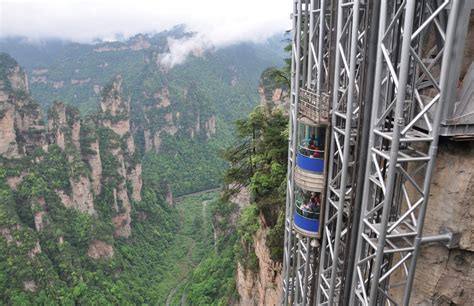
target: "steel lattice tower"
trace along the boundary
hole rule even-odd
[[[317,290],[317,303],[324,305],[333,305],[337,300],[340,293],[348,233],[350,218],[349,212],[352,205],[354,185],[354,167],[356,155],[355,147],[358,133],[359,100],[361,95],[361,81],[363,77],[365,58],[364,54],[366,37],[365,6],[358,0],[354,1],[340,0],[337,4],[337,16],[335,48],[334,82],[332,88],[332,127],[329,163],[327,196],[323,236],[320,256],[319,283]]]
[[[453,40],[457,24],[457,17],[464,1],[391,1],[383,0],[381,5],[371,124],[361,218],[357,240],[356,263],[353,274],[351,304],[374,305],[409,305],[417,258],[420,248],[433,168],[436,155],[442,106],[451,98],[448,93],[450,61],[454,47],[463,49],[464,45],[455,45]],[[395,301],[394,294],[403,296],[403,300]]]
[[[298,105],[301,95],[312,101],[323,99],[326,103],[326,118],[327,116],[327,96],[325,92],[328,86],[330,65],[329,61],[330,55],[329,49],[331,28],[331,16],[329,12],[327,0],[295,0],[293,4],[293,17],[292,62],[290,109],[290,128],[288,174],[285,225],[284,273],[283,304],[297,304],[308,305],[314,298],[313,294],[316,277],[318,251],[316,252],[319,243],[313,238],[295,233],[293,226],[293,217],[295,198],[295,175],[298,125],[297,120],[299,113]],[[322,109],[316,108],[315,110],[318,114],[322,113]]]
[[[450,65],[453,58],[459,63],[465,42],[460,38],[468,20],[466,12],[473,8],[473,0],[293,0],[293,23],[289,153],[284,249],[284,288],[282,304],[311,305],[408,305],[421,243],[445,240],[451,235],[423,237],[423,226],[428,202],[430,183],[437,150],[440,123],[453,96],[453,81],[459,69]],[[298,121],[302,112],[310,105],[320,117],[314,119],[319,125],[323,120],[321,114],[328,111],[328,100],[332,101],[326,127],[330,133],[330,146],[325,170],[324,221],[319,231],[321,235],[321,248],[316,238],[295,231],[295,189],[301,182],[297,160],[299,150]]]
[[[284,277],[283,292],[283,304],[292,304],[295,288],[295,266],[297,259],[297,243],[295,243],[296,236],[293,230],[292,223],[294,207],[294,176],[296,152],[296,143],[295,141],[297,130],[296,126],[297,104],[299,93],[298,88],[300,80],[301,24],[300,20],[302,13],[302,6],[301,1],[293,1],[293,11],[292,16],[293,22],[291,64],[291,85],[289,119],[290,117],[289,129],[288,173],[286,202],[285,221],[284,249],[283,270]]]

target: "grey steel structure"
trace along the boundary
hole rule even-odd
[[[295,181],[298,124],[298,118],[303,114],[316,122],[321,121],[327,124],[328,119],[327,90],[330,65],[329,61],[330,55],[329,48],[331,28],[331,16],[327,0],[294,0],[293,5],[293,32],[291,62],[292,68],[291,80],[289,148],[288,173],[285,224],[284,258],[283,263],[284,279],[282,304],[290,304],[307,305],[314,301],[313,294],[316,277],[318,249],[319,243],[315,238],[296,233],[293,227],[293,217],[295,201]]]
[[[355,148],[358,132],[359,101],[365,61],[365,42],[366,38],[365,7],[360,0],[351,1],[341,0],[337,2],[337,22],[335,28],[335,61],[332,76],[334,80],[332,86],[332,126],[327,191],[324,227],[320,256],[319,280],[317,290],[317,303],[323,305],[332,305],[338,300],[342,283],[342,278],[350,218],[349,213],[352,205],[354,185],[354,168],[356,157],[356,152]]]
[[[423,227],[439,135],[455,137],[474,137],[474,65],[470,68],[464,79],[469,83],[456,98],[454,84],[459,77],[469,17],[474,1],[467,0],[293,0],[292,74],[291,78],[290,129],[283,271],[284,279],[282,305],[409,305],[418,254],[422,243],[430,241],[447,241],[453,236],[449,234],[423,238]],[[314,238],[296,233],[293,226],[298,125],[298,120],[309,95],[317,108],[321,108],[328,97],[332,102],[330,116],[331,142],[326,174],[325,218],[321,235],[321,248]]]
[[[297,144],[295,140],[297,136],[297,104],[299,96],[299,92],[301,59],[301,29],[302,7],[301,0],[294,0],[292,17],[293,21],[292,54],[291,52],[291,87],[290,91],[289,130],[288,172],[286,203],[284,246],[283,273],[284,277],[283,290],[283,304],[293,304],[294,298],[296,278],[295,276],[298,253],[298,245],[297,238],[292,225],[295,198],[294,193],[294,177],[296,153]]]
[[[435,1],[391,1],[383,0],[381,4],[378,42],[369,144],[364,185],[361,218],[357,239],[356,260],[353,275],[350,304],[375,305],[408,305],[418,256],[422,239],[424,220],[427,208],[431,178],[436,155],[443,105],[450,102],[447,88],[450,83],[450,62],[453,53],[463,49],[465,45],[456,45],[453,40],[456,31],[458,15],[466,2],[457,0]],[[426,126],[425,130],[417,128],[421,122]]]

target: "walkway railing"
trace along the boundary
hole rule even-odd
[[[324,159],[324,150],[314,149],[310,149],[309,146],[309,141],[307,140],[303,140],[299,145],[299,153],[307,157],[313,158],[317,158]]]
[[[319,207],[315,207],[317,208],[314,210],[309,209],[311,208],[306,208],[304,202],[301,200],[296,199],[295,202],[295,204],[296,212],[300,215],[309,219],[319,219],[320,213],[319,211]]]

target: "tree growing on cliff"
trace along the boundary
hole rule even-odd
[[[256,209],[263,215],[266,225],[270,227],[267,243],[273,260],[281,261],[282,256],[283,226],[282,218],[284,213],[284,207],[286,191],[287,149],[288,129],[288,118],[282,111],[265,105],[256,107],[252,113],[246,118],[236,122],[237,133],[237,141],[224,152],[223,157],[230,163],[230,167],[226,172],[224,180],[226,184],[230,186],[224,195],[229,197],[237,193],[243,188],[248,188],[254,200]],[[251,227],[242,224],[239,228],[239,234],[241,238],[248,237],[240,240],[243,245],[239,250],[246,251],[239,255],[242,264],[254,262],[253,240],[248,238],[255,233],[254,227],[251,232],[247,232]]]
[[[224,179],[226,184],[232,185],[227,192],[228,195],[232,195],[238,192],[244,187],[248,187],[254,196],[259,208],[263,209],[279,203],[284,199],[284,189],[281,188],[284,183],[286,175],[287,153],[287,125],[288,121],[287,116],[282,113],[282,111],[265,106],[258,106],[254,110],[247,118],[236,121],[237,135],[237,139],[234,144],[224,151],[223,156],[226,160],[230,162],[230,167],[227,171]]]

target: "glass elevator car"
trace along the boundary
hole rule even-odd
[[[305,116],[298,118],[298,144],[296,160],[295,179],[295,206],[293,221],[294,229],[299,233],[306,236],[319,238],[322,225],[323,218],[325,178],[325,167],[327,151],[328,126],[325,124],[316,123]]]

